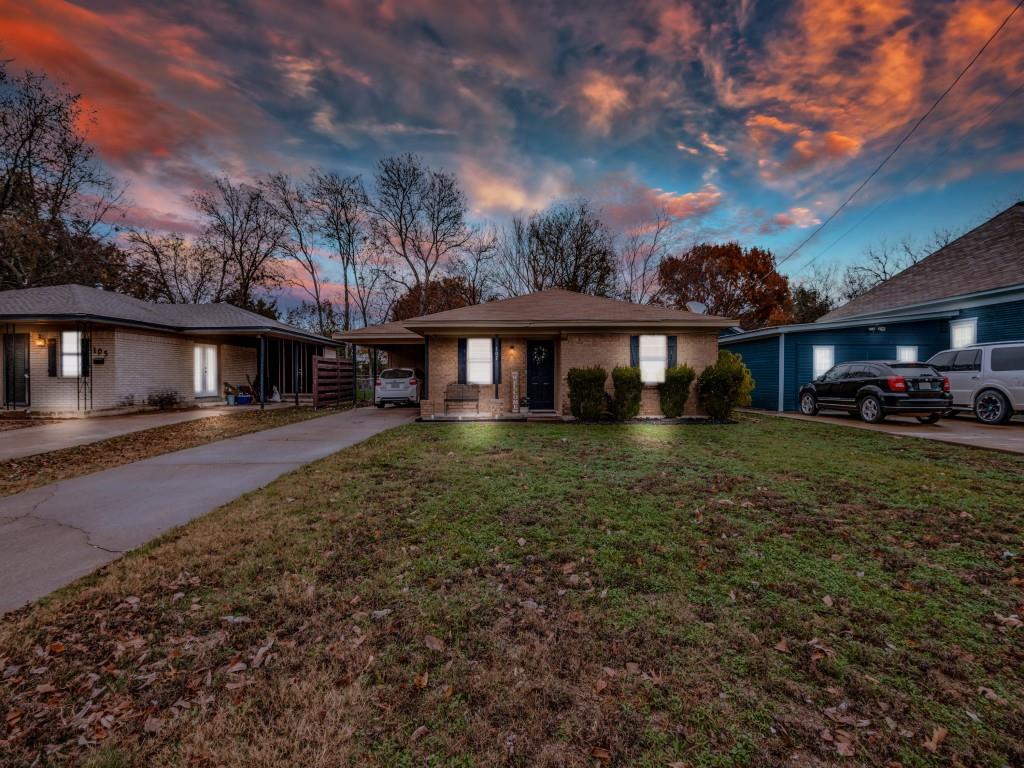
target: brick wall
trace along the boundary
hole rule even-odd
[[[149,396],[157,391],[172,390],[178,393],[183,404],[194,403],[193,365],[195,340],[184,336],[124,328],[94,328],[88,332],[92,348],[91,381],[91,401],[84,397],[89,388],[76,377],[49,376],[46,339],[58,339],[58,362],[60,358],[60,332],[74,327],[55,325],[24,325],[15,327],[15,333],[29,333],[30,407],[35,414],[82,415],[88,410],[95,411],[144,406]],[[253,346],[229,343],[221,338],[218,343],[219,380],[244,384],[247,372],[254,381],[257,375],[257,349]],[[93,361],[98,358],[104,359],[100,365]]]
[[[614,367],[630,363],[630,333],[568,333],[555,342],[556,374],[555,395],[556,409],[563,415],[570,415],[567,375],[570,368],[599,365],[608,371],[607,392],[612,393],[611,371]],[[527,339],[516,337],[502,337],[502,379],[496,399],[493,386],[482,386],[479,408],[481,415],[512,411],[512,371],[519,372],[520,397],[527,394],[526,365]],[[429,342],[429,392],[421,405],[421,417],[445,413],[444,394],[446,386],[458,380],[458,340],[453,337],[430,337]],[[717,330],[676,332],[678,362],[689,364],[699,375],[705,367],[716,360],[718,352]],[[659,394],[656,386],[646,386],[642,395],[641,416],[661,416]],[[448,413],[465,412],[476,413],[474,404],[448,406]],[[696,396],[692,391],[686,407],[686,415],[698,415]]]

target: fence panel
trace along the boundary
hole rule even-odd
[[[352,401],[355,397],[355,372],[353,360],[344,358],[330,358],[315,356],[313,360],[313,403],[315,408],[331,405],[338,405],[346,401]]]

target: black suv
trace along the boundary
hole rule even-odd
[[[801,414],[816,415],[820,408],[843,410],[852,413],[858,413],[866,423],[879,423],[889,414],[914,415],[921,423],[936,423],[952,404],[949,380],[934,370],[930,365],[921,363],[868,361],[864,362],[855,361],[838,364],[820,377],[802,387],[798,397]]]

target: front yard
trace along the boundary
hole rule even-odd
[[[16,764],[247,766],[619,766],[1018,765],[1024,763],[1024,566],[1024,458],[753,415],[732,426],[606,426],[495,424],[409,425],[308,466],[203,518],[0,624],[0,763]]]

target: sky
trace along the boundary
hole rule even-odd
[[[170,2],[0,0],[0,54],[15,68],[41,70],[80,93],[96,119],[87,129],[105,164],[128,188],[127,223],[159,230],[195,231],[187,195],[217,174],[246,178],[278,170],[300,175],[313,166],[371,177],[378,158],[410,150],[457,174],[475,220],[502,220],[567,198],[588,197],[618,231],[638,226],[654,210],[663,209],[698,237],[769,247],[781,258],[788,255],[872,170],[969,61],[1014,5],[1014,0],[800,0],[557,2],[381,0],[177,0]],[[965,230],[1024,196],[1024,74],[1024,15],[1022,10],[915,135],[847,210],[783,266],[796,278],[814,266],[854,262],[868,245],[910,236],[924,240],[937,228]]]

